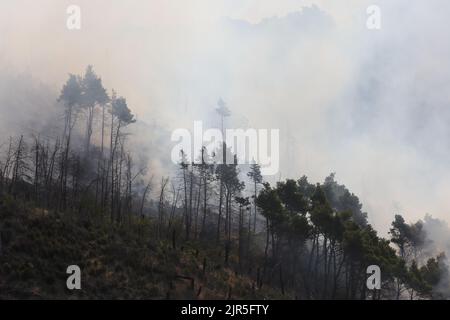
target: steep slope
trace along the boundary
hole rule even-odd
[[[238,275],[230,269],[223,266],[220,250],[214,246],[191,242],[186,243],[176,237],[158,238],[152,222],[148,219],[133,219],[121,226],[112,225],[104,218],[95,216],[81,217],[71,213],[52,212],[25,204],[9,197],[5,197],[0,200],[0,299],[178,299],[277,298],[282,296],[275,290],[265,287],[259,291],[254,289],[254,280]],[[76,264],[81,268],[81,290],[70,291],[66,288],[67,266]]]

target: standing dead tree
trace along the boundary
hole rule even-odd
[[[134,116],[131,112],[127,105],[125,98],[116,96],[115,92],[113,91],[110,114],[111,112],[110,153],[110,157],[108,161],[108,170],[106,180],[108,180],[108,174],[110,181],[110,216],[112,222],[116,217],[116,221],[120,221],[121,207],[120,208],[122,170],[124,161],[124,148],[125,140],[122,131],[123,128],[130,124],[135,122]]]
[[[162,235],[163,230],[165,222],[165,192],[167,185],[169,181],[169,178],[162,177],[161,179],[160,190],[160,194],[158,204],[158,224],[157,229],[158,237],[161,237]]]

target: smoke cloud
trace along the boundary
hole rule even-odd
[[[279,175],[267,178],[272,181],[306,174],[310,181],[322,181],[331,172],[336,172],[337,180],[358,195],[371,222],[382,233],[386,233],[395,213],[402,213],[409,221],[417,220],[427,213],[449,222],[450,213],[447,199],[450,188],[449,120],[450,48],[447,31],[450,2],[441,0],[421,2],[379,0],[383,28],[376,31],[366,29],[368,1],[304,1],[298,0],[194,1],[120,1],[116,0],[76,1],[81,8],[82,30],[71,31],[66,28],[66,9],[73,1],[5,1],[0,3],[0,123],[2,136],[22,132],[22,127],[45,131],[59,113],[55,100],[68,73],[80,73],[91,63],[107,88],[114,88],[126,99],[139,120],[134,130],[133,144],[143,152],[140,161],[150,163],[152,171],[163,173],[174,168],[168,161],[171,150],[169,142],[171,130],[179,127],[192,128],[193,120],[203,120],[206,126],[219,127],[219,119],[214,110],[217,100],[222,97],[233,114],[227,121],[227,127],[280,128],[281,168]]]

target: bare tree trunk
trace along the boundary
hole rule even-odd
[[[193,186],[194,182],[193,171],[193,167],[191,164],[191,167],[189,175],[189,219],[188,217],[189,230],[191,230],[193,217]]]
[[[177,206],[178,200],[179,199],[180,187],[179,189],[175,191],[175,187],[174,184],[172,189],[173,191],[173,198],[170,216],[168,226],[169,230],[171,227],[172,223]]]
[[[93,122],[95,110],[95,105],[91,105],[93,106],[88,106],[87,111],[88,115],[87,113],[86,141],[86,156],[89,156],[90,152],[91,136],[92,138],[93,128]]]
[[[200,205],[201,195],[201,181],[200,179],[199,183],[197,195],[197,198],[195,212],[195,217],[194,236],[196,240],[198,237],[198,221]]]
[[[223,196],[223,185],[221,180],[220,178],[219,184],[220,182],[219,199],[218,218],[217,227],[217,231],[216,240],[218,244],[220,241],[220,230],[222,214]]]
[[[239,223],[238,232],[239,236],[238,243],[238,256],[239,266],[239,270],[242,271],[243,250],[243,222],[244,224],[243,218],[244,220],[243,214],[243,210],[242,206],[239,206]]]
[[[165,193],[165,189],[169,180],[169,179],[163,177],[161,181],[161,188],[158,206],[158,237],[161,237],[162,234],[162,230],[164,222],[164,209]]]
[[[256,233],[256,229],[257,213],[257,205],[256,201],[257,197],[257,183],[255,179],[254,184],[254,216],[253,227],[253,231],[254,235]]]
[[[261,281],[259,285],[260,289],[262,286],[262,282],[265,277],[266,272],[267,268],[268,260],[268,253],[270,234],[270,222],[268,218],[266,218],[266,241],[264,253],[264,259],[263,272]]]
[[[185,234],[186,240],[189,240],[190,234],[190,230],[188,212],[188,204],[187,187],[186,168],[184,165],[183,170],[183,174],[184,194],[184,208],[185,228]]]
[[[140,209],[140,216],[143,217],[144,215],[143,213],[145,201],[146,200],[147,194],[150,189],[151,185],[151,179],[147,184],[142,195],[142,197]]]
[[[203,236],[205,232],[205,228],[207,211],[207,179],[206,174],[204,178],[203,189],[203,213],[201,231],[200,233],[202,237]]]
[[[35,200],[38,205],[39,201],[39,186],[40,178],[39,180],[40,174],[39,170],[40,164],[40,160],[39,156],[40,150],[40,146],[39,137],[36,137],[35,140],[35,151],[34,149],[35,155],[35,162],[34,179],[34,183]]]

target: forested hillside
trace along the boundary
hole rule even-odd
[[[423,221],[407,222],[399,213],[394,217],[388,238],[381,237],[369,223],[358,197],[330,175],[322,183],[311,183],[306,176],[294,177],[271,185],[264,180],[259,165],[221,164],[211,163],[205,147],[198,151],[199,164],[189,163],[183,153],[171,176],[159,176],[138,161],[128,145],[133,137],[128,129],[135,125],[136,119],[125,98],[104,88],[101,79],[90,65],[83,75],[70,75],[57,98],[61,113],[58,135],[24,132],[18,136],[2,137],[0,160],[0,298],[46,298],[233,299],[442,299],[450,297],[450,282],[446,248],[439,245],[427,231],[428,221],[443,227],[443,222],[429,217]],[[81,267],[82,274],[82,290],[69,291],[66,287],[66,267],[75,264]],[[367,268],[370,264],[380,266],[382,279],[381,290],[368,290],[367,285]],[[226,107],[221,105],[219,117],[225,115]],[[225,143],[222,151],[229,152]]]

